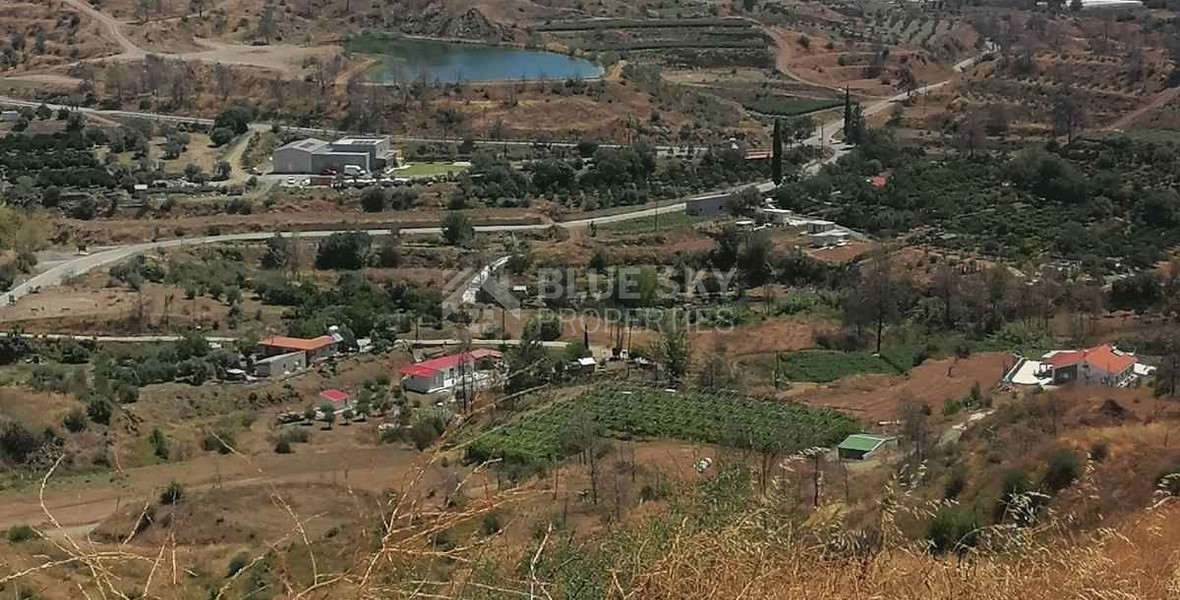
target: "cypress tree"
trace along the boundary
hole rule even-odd
[[[776,118],[774,122],[772,146],[772,179],[776,185],[780,184],[782,180],[782,130],[781,119]]]
[[[846,131],[852,119],[852,106],[848,87],[846,85],[844,101],[845,99],[844,112],[844,126]]]

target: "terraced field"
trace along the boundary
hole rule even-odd
[[[768,37],[746,20],[726,18],[657,18],[653,19],[598,19],[552,22],[533,27],[533,31],[545,35],[547,39],[573,49],[590,52],[613,52],[626,53],[628,58],[671,65],[716,66],[765,66],[769,64]]]

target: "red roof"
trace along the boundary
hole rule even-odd
[[[310,351],[320,349],[333,343],[334,339],[328,335],[324,335],[316,338],[310,339],[281,336],[273,336],[261,339],[257,344],[264,346],[275,347],[294,350]]]
[[[888,174],[880,174],[870,177],[867,182],[874,187],[881,188],[886,186],[888,181]]]
[[[333,403],[342,403],[348,400],[349,396],[345,391],[333,388],[321,391],[320,393],[320,397]]]
[[[1136,361],[1134,355],[1118,352],[1109,344],[1104,344],[1088,349],[1059,352],[1042,361],[1042,364],[1058,368],[1084,362],[1107,373],[1118,373],[1132,366]]]
[[[405,366],[399,370],[401,374],[423,377],[431,377],[436,373],[457,365],[463,362],[470,362],[486,358],[501,358],[502,354],[498,351],[487,349],[476,349],[469,352],[447,355]]]

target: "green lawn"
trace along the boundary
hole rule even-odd
[[[455,165],[451,163],[433,162],[424,162],[422,163],[409,163],[403,168],[394,169],[393,173],[394,177],[406,177],[410,178],[427,177],[457,173],[464,171],[469,167]]]

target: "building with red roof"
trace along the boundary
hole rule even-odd
[[[1076,382],[1092,385],[1102,385],[1116,387],[1125,386],[1135,379],[1135,366],[1138,361],[1134,354],[1121,351],[1111,344],[1103,344],[1092,348],[1052,352],[1040,361],[1042,374],[1050,380],[1053,385],[1061,385]]]
[[[487,378],[486,374],[481,374],[480,365],[501,359],[502,355],[499,351],[488,349],[475,349],[470,351],[441,356],[402,367],[399,372],[403,375],[402,388],[421,393],[434,393],[449,390],[465,382],[474,386],[485,382]]]
[[[283,336],[271,336],[259,340],[256,349],[256,354],[261,358],[265,359],[282,355],[288,355],[298,353],[302,354],[305,365],[309,365],[314,362],[332,357],[337,351],[339,340],[334,335],[324,335],[314,338],[302,338]]]
[[[349,394],[339,389],[331,388],[320,392],[319,396],[321,399],[334,405],[341,406],[346,404],[350,398]]]

